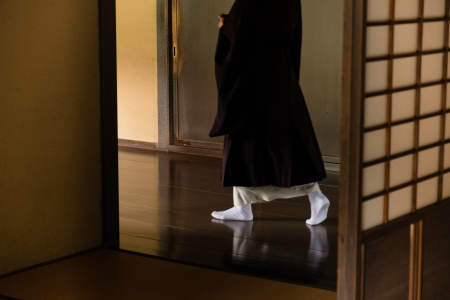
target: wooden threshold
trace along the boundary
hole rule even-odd
[[[148,151],[152,151],[173,152],[194,155],[211,157],[222,158],[222,150],[216,149],[212,149],[196,147],[192,146],[180,145],[171,145],[161,146],[156,143],[145,142],[122,139],[119,139],[118,142],[119,150],[129,150]]]
[[[202,156],[220,158],[222,158],[222,149],[217,148],[213,149],[205,147],[200,147],[196,144],[190,145],[171,145],[161,146],[156,143],[147,142],[124,139],[118,139],[118,144],[119,150],[123,150],[148,151],[154,151],[171,152]],[[327,171],[337,175],[340,171],[340,165],[337,160],[333,157],[328,156],[324,156],[325,168]]]

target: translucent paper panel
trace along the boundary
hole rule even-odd
[[[426,206],[430,205],[436,202],[438,198],[438,177],[434,177],[432,178],[418,183],[417,188],[417,208],[422,208]]]
[[[431,118],[421,119],[419,122],[419,146],[421,146],[434,143],[440,140],[440,128],[441,116],[436,116]]]
[[[368,26],[367,29],[367,37],[366,56],[369,57],[387,55],[388,53],[388,45],[389,37],[388,39],[389,30],[389,26]]]
[[[445,23],[442,21],[438,21],[440,22],[425,22],[423,25],[423,50],[429,50],[440,49],[444,47],[444,28]]]
[[[418,156],[418,177],[422,177],[424,176],[438,171],[439,151],[439,147],[435,147],[425,150],[419,151]]]
[[[398,185],[412,180],[413,168],[413,155],[407,155],[390,161],[390,188]]]
[[[417,51],[418,47],[417,39],[418,37],[418,23],[412,24],[399,24],[394,26],[394,54],[403,53],[413,52]]]
[[[447,78],[450,78],[450,67],[448,67],[447,70]],[[448,56],[448,60],[450,63],[450,51],[447,56]]]
[[[446,169],[446,168],[450,168],[450,143],[446,143],[445,145],[444,143],[444,164],[443,168]]]
[[[366,230],[374,227],[383,223],[383,206],[384,200],[383,202],[384,197],[380,196],[362,203],[361,220],[361,224],[362,230]]]
[[[421,89],[420,110],[420,114],[424,114],[436,112],[440,110],[441,110],[441,105],[442,85],[432,85],[434,86],[430,86],[422,88]]]
[[[427,17],[443,17],[445,14],[445,0],[424,0],[424,16]]]
[[[385,156],[386,133],[385,128],[380,130],[372,131],[364,134],[364,142],[363,161],[365,162],[373,160]]]
[[[381,90],[385,90],[387,87],[387,61],[376,61],[374,62],[370,62],[366,63],[366,92],[371,92]]]
[[[389,18],[389,0],[368,0],[367,3],[367,17],[368,21],[375,21],[388,20]]]
[[[448,172],[443,175],[443,176],[442,195],[443,199],[450,197],[450,173]]]
[[[396,121],[413,117],[415,112],[415,100],[416,90],[408,90],[400,92],[393,93],[392,98],[392,121]]]
[[[446,108],[450,108],[450,83],[447,83],[446,90]],[[448,69],[450,69],[449,67]]]
[[[419,0],[396,0],[395,3],[395,18],[398,19],[414,19],[418,18],[419,12]]]
[[[446,139],[450,138],[450,113],[446,113],[445,116],[446,120],[445,121],[446,125],[445,123],[445,139]]]
[[[373,126],[381,124],[386,123],[387,119],[386,116],[386,109],[387,95],[382,95],[380,96],[370,97],[366,98],[365,103],[365,107],[364,126],[366,127]]]
[[[412,186],[409,186],[396,191],[389,193],[389,215],[388,219],[391,220],[406,214],[410,213],[412,209]]]
[[[407,57],[405,58],[399,58],[393,60],[393,88],[404,86],[413,85],[416,83],[416,63],[417,57]]]
[[[405,151],[412,150],[414,143],[414,126],[413,122],[409,122],[404,124],[393,126],[391,129],[391,153],[393,154]]]
[[[424,82],[437,81],[442,79],[443,59],[443,55],[442,53],[439,53],[435,54],[430,54],[422,56],[422,82]]]
[[[381,163],[367,167],[365,167],[362,172],[362,195],[365,196],[384,190],[384,183],[385,163]]]

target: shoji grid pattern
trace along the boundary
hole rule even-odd
[[[369,229],[450,197],[450,100],[449,35],[449,10],[450,0],[365,0],[364,25],[364,53],[362,110],[361,189],[361,225],[363,231]]]

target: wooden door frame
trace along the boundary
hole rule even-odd
[[[360,239],[360,205],[359,200],[360,180],[359,176],[361,151],[361,134],[360,130],[361,112],[361,80],[363,41],[362,36],[363,0],[344,0],[344,41],[342,85],[341,120],[341,159],[338,242],[338,277],[337,290],[338,300],[356,300],[359,289],[358,284],[360,261],[358,248]],[[116,28],[116,0],[99,0],[101,92],[101,119],[103,194],[103,246],[119,250],[119,212],[118,179],[117,93]],[[172,50],[171,39],[171,0],[157,0],[158,82],[158,102],[159,132],[158,147],[175,150],[173,143],[172,109],[173,91],[172,64],[169,56]]]
[[[361,184],[360,172],[361,166],[361,137],[362,104],[361,104],[363,81],[361,77],[362,71],[362,61],[364,48],[363,35],[363,0],[344,0],[344,23],[342,92],[341,115],[341,162],[338,228],[338,265],[337,300],[359,300],[360,288],[359,284],[361,260],[359,248],[361,238],[360,233],[361,205],[359,199]]]
[[[117,94],[116,29],[116,0],[98,0],[99,18],[99,36],[100,42],[99,46],[100,64],[100,87],[101,123],[101,145],[102,167],[102,218],[103,234],[102,243],[104,247],[115,249],[119,249],[119,206],[118,183],[118,137]]]
[[[160,7],[167,11],[169,15],[168,23],[172,26],[167,29],[171,30],[169,37],[170,39],[165,43],[170,46],[167,53],[170,61],[170,76],[172,97],[166,97],[170,102],[171,109],[170,113],[171,119],[171,130],[166,133],[171,135],[172,139],[172,144],[176,146],[182,147],[202,149],[207,152],[220,154],[222,152],[223,144],[218,142],[205,141],[199,140],[192,140],[181,137],[179,113],[180,111],[178,93],[179,95],[178,85],[180,78],[179,60],[178,59],[179,55],[177,55],[179,46],[180,38],[179,34],[181,26],[180,24],[181,20],[181,0],[167,0],[169,7]]]
[[[155,148],[176,152],[184,152],[217,157],[221,156],[221,147],[216,145],[218,143],[212,143],[193,141],[187,141],[181,142],[176,140],[177,124],[176,85],[178,78],[174,67],[176,63],[172,54],[175,45],[174,41],[178,39],[176,31],[177,21],[173,19],[173,15],[179,10],[179,0],[157,0],[157,54],[158,60],[157,64],[158,72],[158,144]],[[210,147],[211,144],[216,147]]]
[[[172,15],[171,17],[172,4],[172,0],[157,0],[157,54],[158,102],[158,147],[163,148],[167,148],[173,144],[174,129],[173,124],[173,76],[172,72],[173,66],[171,57],[170,57],[173,45],[172,42]]]

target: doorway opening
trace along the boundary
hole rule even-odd
[[[209,138],[208,133],[214,117],[217,103],[217,95],[214,77],[214,53],[217,36],[217,15],[228,11],[234,1],[139,1],[131,3],[124,0],[118,0],[116,8],[118,104],[120,247],[126,250],[196,265],[332,290],[336,290],[337,246],[337,224],[339,189],[339,127],[341,87],[341,64],[343,4],[339,2],[321,3],[303,3],[303,37],[301,82],[326,164],[327,178],[318,184],[332,203],[327,221],[320,225],[308,227],[305,223],[310,210],[307,198],[281,199],[268,203],[253,205],[254,222],[226,222],[212,219],[211,210],[230,207],[233,197],[232,188],[221,186],[223,137]],[[328,12],[329,25],[320,23],[318,16]]]

